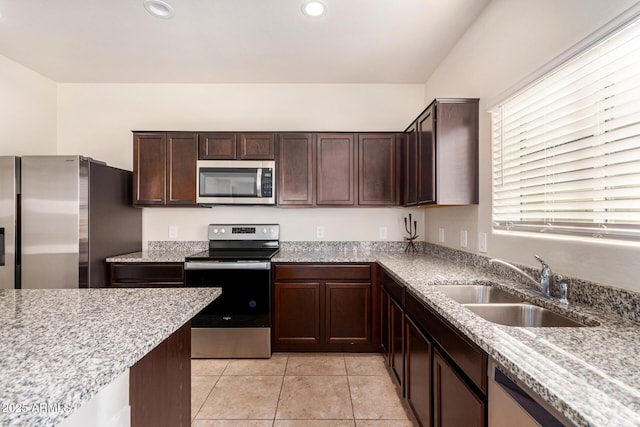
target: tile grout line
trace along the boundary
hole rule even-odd
[[[352,412],[351,410],[353,421],[353,426],[356,427],[355,410],[351,389],[351,385],[349,372],[346,359],[346,355],[344,358],[345,368],[346,377],[349,394],[349,396]]]
[[[290,354],[287,354],[286,359],[284,370],[283,372],[281,385],[280,390],[278,394],[278,398],[276,404],[276,406],[272,423],[272,427],[275,426],[276,419],[277,417],[278,409],[280,405],[280,400],[282,395],[282,391],[284,387],[284,381],[285,379],[289,361]]]
[[[197,410],[194,417],[192,418],[191,423],[192,424],[195,422],[197,417],[199,413],[202,409],[207,400],[213,391],[215,387],[220,380],[224,371],[227,367],[229,363],[229,361],[227,361],[227,365],[225,367],[222,371],[220,375],[216,376],[218,377],[211,388],[209,392],[204,399]],[[192,378],[195,375],[191,374]],[[192,362],[195,359],[191,359]]]

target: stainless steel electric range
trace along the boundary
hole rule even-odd
[[[279,224],[212,224],[208,226],[209,249],[185,258],[185,284],[189,287],[222,287],[222,295],[192,319],[192,358],[267,358],[271,356],[271,259],[279,250]]]

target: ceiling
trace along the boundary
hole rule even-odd
[[[301,13],[302,0],[166,0],[176,10],[173,19],[162,19],[152,16],[144,9],[142,0],[0,0],[0,54],[9,58],[58,82],[85,83],[424,83],[432,72],[490,0],[324,0],[328,7],[327,14],[317,19]]]

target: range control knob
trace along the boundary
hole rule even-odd
[[[225,233],[225,229],[223,227],[220,231],[220,233],[224,234]]]
[[[214,228],[213,231],[214,234],[217,234],[218,233],[218,229]]]
[[[268,231],[272,234],[273,234],[275,230],[272,228]]]
[[[264,235],[265,234],[267,233],[267,229],[265,227],[263,230]]]

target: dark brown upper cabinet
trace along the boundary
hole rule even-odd
[[[404,190],[403,197],[404,195],[403,204],[406,206],[415,206],[418,202],[418,191],[417,186],[418,182],[417,177],[418,166],[417,131],[417,122],[415,122],[407,129],[404,143],[403,164],[404,175],[403,186]]]
[[[278,163],[277,178],[278,184],[277,191],[278,205],[287,206],[295,206],[308,207],[313,205],[314,177],[314,136],[311,134],[282,134],[278,136]]]
[[[202,160],[233,160],[237,158],[238,145],[237,144],[237,135],[233,133],[219,133],[207,133],[199,134],[198,139],[198,158]]]
[[[134,197],[133,204],[137,206],[196,206],[196,164],[198,153],[198,144],[197,135],[193,133],[134,133],[134,168],[133,173]]]
[[[239,135],[239,159],[244,160],[275,160],[275,134],[269,133],[244,133]]]
[[[417,181],[418,204],[436,204],[435,194],[436,178],[434,127],[434,121],[433,106],[421,114],[417,121],[417,152],[418,156]]]
[[[275,134],[271,133],[235,133],[211,132],[209,133],[200,133],[198,139],[198,158],[202,160],[275,160]]]
[[[400,189],[400,169],[399,165],[400,151],[399,137],[394,134],[367,134],[358,134],[358,205],[398,205]]]
[[[462,205],[478,203],[478,99],[443,99],[435,99],[406,130],[404,169],[404,205]]]
[[[330,134],[321,133],[316,135],[316,197],[315,204],[319,206],[351,206],[355,205],[354,188],[355,171],[354,152],[354,134]]]

